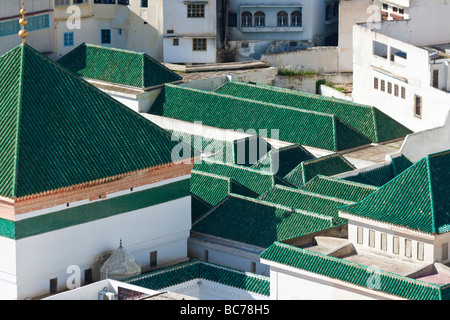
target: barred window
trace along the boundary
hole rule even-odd
[[[390,82],[388,82],[388,86],[387,91],[389,94],[392,94],[392,83]]]
[[[205,16],[205,5],[203,4],[188,4],[187,7],[187,17],[190,18],[204,18]]]
[[[384,93],[385,89],[385,80],[381,80],[381,91],[383,91]]]
[[[252,25],[252,14],[250,12],[246,11],[242,13],[241,18],[241,26],[244,27],[251,27]]]
[[[258,27],[264,27],[265,25],[265,14],[263,12],[259,11],[255,13],[255,26]]]
[[[291,13],[291,26],[300,27],[302,26],[302,15],[301,11],[297,10]]]
[[[404,99],[405,99],[406,93],[405,87],[401,87],[401,98]]]
[[[287,26],[288,24],[288,16],[287,12],[283,11],[282,11],[277,14],[277,26]]]
[[[55,0],[55,6],[69,6],[70,4],[70,0]]]
[[[399,87],[396,83],[394,86],[394,95],[398,97],[399,93]]]
[[[201,38],[194,38],[193,41],[193,51],[206,51],[207,49],[207,39]]]
[[[374,89],[378,89],[379,86],[378,85],[379,79],[376,77],[374,77]]]
[[[64,47],[67,47],[74,46],[74,32],[65,32],[64,35]]]

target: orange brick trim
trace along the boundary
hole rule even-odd
[[[159,166],[102,179],[36,194],[14,199],[10,201],[3,201],[0,198],[0,218],[11,220],[15,220],[15,215],[48,208],[64,204],[88,199],[91,201],[107,198],[108,194],[155,183],[185,175],[190,175],[195,159],[191,159],[188,164],[182,162],[166,164]]]

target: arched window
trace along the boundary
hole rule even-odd
[[[252,25],[252,14],[250,12],[246,11],[242,13],[242,19],[241,26],[244,27],[251,27]]]
[[[302,15],[301,11],[297,10],[291,13],[291,26],[300,27],[302,26]]]
[[[326,20],[331,20],[332,18],[333,8],[331,4],[328,4],[326,7]]]
[[[258,27],[264,27],[265,25],[265,14],[261,11],[259,11],[254,14],[255,19],[255,26]]]
[[[287,26],[288,24],[288,16],[287,12],[283,11],[281,11],[277,13],[277,26]]]
[[[335,4],[334,2],[333,11],[333,17],[337,17],[338,15],[339,8],[339,4],[337,1]]]

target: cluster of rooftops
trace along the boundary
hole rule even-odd
[[[176,144],[193,136],[179,131],[180,141],[173,141],[173,132],[164,130],[82,79],[93,79],[125,88],[144,90],[157,86],[163,87],[148,113],[189,122],[201,121],[203,125],[227,129],[279,130],[277,139],[290,143],[287,147],[276,148],[264,139],[269,137],[254,136],[234,141],[217,141],[210,139],[203,146],[188,145],[192,152],[188,158],[204,154],[193,166],[190,182],[192,201],[192,231],[232,240],[262,248],[261,258],[276,261],[359,285],[361,269],[342,259],[328,257],[287,244],[288,240],[346,224],[339,211],[431,234],[441,234],[449,231],[449,180],[450,150],[430,155],[415,163],[403,156],[393,158],[386,165],[345,178],[332,177],[357,169],[339,152],[402,138],[412,132],[374,107],[271,86],[230,81],[211,92],[174,84],[183,78],[146,55],[129,51],[84,44],[55,63],[26,44],[22,44],[0,57],[0,74],[9,74],[0,78],[0,139],[0,196],[10,199],[19,199],[84,184],[103,181],[172,162],[171,153]],[[407,298],[443,299],[448,297],[447,288],[421,283],[399,275],[385,274],[391,285],[381,290]],[[215,151],[231,150],[227,157],[204,153],[207,143],[215,142]],[[183,267],[196,272],[213,269],[197,262]],[[261,149],[255,161],[250,161],[250,145],[255,142]],[[328,155],[316,157],[305,146],[329,151]],[[267,293],[268,287],[264,280],[262,290]],[[310,263],[322,259],[328,263]],[[313,265],[321,266],[319,271]]]

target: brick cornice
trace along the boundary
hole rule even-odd
[[[0,198],[0,218],[14,221],[16,215],[22,214],[34,211],[83,200],[89,200],[89,201],[107,198],[109,194],[115,193],[129,189],[151,184],[185,175],[189,175],[193,167],[194,159],[184,163],[182,162],[166,164],[137,171],[80,184],[13,199],[5,198]]]

